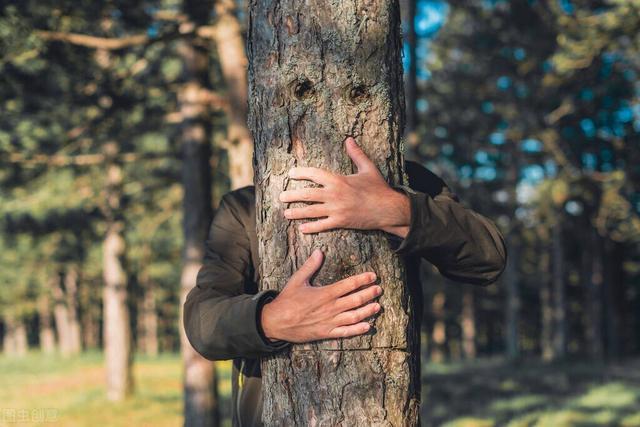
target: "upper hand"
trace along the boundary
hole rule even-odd
[[[377,285],[367,286],[376,280],[376,275],[372,272],[367,272],[353,276],[326,286],[311,286],[309,280],[322,264],[323,253],[317,248],[302,266],[292,275],[287,284],[274,300],[264,305],[261,314],[261,326],[267,339],[300,343],[333,338],[341,338],[364,334],[370,329],[369,323],[364,320],[380,311],[380,304],[370,301],[382,294],[382,288]]]
[[[405,238],[410,221],[410,204],[406,195],[391,188],[375,165],[350,136],[345,142],[347,153],[358,169],[358,173],[344,176],[332,173],[324,169],[309,167],[297,167],[290,170],[289,176],[293,179],[310,180],[321,185],[321,188],[307,188],[283,191],[280,195],[280,201],[288,203],[295,202],[318,202],[304,207],[285,209],[284,214],[287,219],[323,218],[318,220],[304,223],[298,227],[302,233],[314,233],[337,228],[365,229],[367,230],[380,229]]]

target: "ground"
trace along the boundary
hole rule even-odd
[[[626,361],[607,366],[581,362],[546,365],[535,361],[512,365],[497,358],[466,363],[446,364],[430,364],[423,367],[423,424],[430,426],[465,427],[522,426],[553,427],[576,426],[640,426],[640,359]],[[0,357],[0,426],[28,425],[91,426],[182,426],[181,407],[181,366],[179,355],[164,355],[157,358],[137,357],[135,367],[136,394],[126,403],[116,404],[106,401],[103,388],[104,376],[101,353],[90,353],[69,359],[33,353],[22,359]],[[230,362],[220,362],[218,366],[222,404],[224,411],[225,425],[230,425],[228,414],[230,387]]]

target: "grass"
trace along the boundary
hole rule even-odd
[[[546,365],[538,362],[528,362],[516,365],[506,363],[498,359],[486,359],[468,363],[430,364],[423,368],[423,396],[422,419],[425,426],[468,427],[524,427],[607,426],[640,427],[640,359],[612,365],[597,365],[581,362]],[[165,355],[155,358],[137,357],[134,366],[136,394],[124,403],[112,403],[105,399],[103,360],[101,353],[89,353],[67,359],[30,352],[26,357],[17,359],[0,356],[0,426],[28,425],[91,426],[178,426],[182,425],[181,362],[178,355]],[[229,425],[230,362],[218,363],[220,398],[225,425]]]
[[[422,416],[424,425],[454,427],[570,427],[611,426],[640,427],[640,360],[630,360],[616,364],[606,365],[583,362],[570,362],[547,364],[536,361],[509,364],[499,359],[487,359],[462,364],[428,365],[423,369],[423,397]]]

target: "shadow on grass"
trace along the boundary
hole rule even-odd
[[[423,367],[423,389],[422,420],[424,426],[463,426],[467,427],[518,426],[547,426],[551,427],[574,426],[640,426],[640,360],[631,360],[611,365],[583,362],[567,362],[548,364],[537,361],[509,363],[499,359],[492,359],[455,364],[429,364]]]

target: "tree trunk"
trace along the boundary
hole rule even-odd
[[[417,59],[416,55],[417,37],[415,30],[415,26],[416,8],[417,0],[402,0],[403,20],[405,23],[405,32],[404,39],[408,52],[408,69],[405,78],[406,116],[405,138],[412,152],[417,148],[419,141],[417,131],[417,96],[418,92],[417,83]]]
[[[97,349],[101,347],[100,320],[101,315],[100,310],[100,305],[99,301],[95,301],[94,293],[92,289],[94,285],[92,283],[88,286],[83,286],[81,289],[81,305],[83,309],[81,313],[81,323],[82,341],[85,349]]]
[[[51,302],[48,293],[45,293],[38,303],[39,331],[39,342],[41,351],[45,354],[51,354],[55,352],[55,335],[52,324],[52,320],[50,304]]]
[[[551,230],[552,246],[552,296],[554,327],[553,340],[553,359],[561,359],[566,356],[567,340],[567,320],[565,296],[564,265],[564,251],[562,239],[562,226],[561,219],[557,219]]]
[[[227,138],[225,146],[227,150],[229,159],[229,174],[232,190],[253,184],[253,169],[252,165],[253,141],[247,126],[247,60],[241,26],[235,14],[236,6],[235,0],[217,0],[215,7],[217,21],[215,28],[215,40],[220,64],[228,93],[229,104]]]
[[[25,356],[28,351],[28,343],[27,330],[26,325],[24,319],[18,319],[16,322],[14,337],[16,354],[18,356]]]
[[[104,288],[103,295],[104,317],[104,341],[107,387],[107,398],[112,401],[119,401],[124,399],[132,392],[133,384],[131,369],[132,356],[131,347],[131,336],[128,304],[128,282],[124,267],[125,246],[124,231],[124,221],[122,217],[122,184],[123,180],[121,166],[114,161],[119,151],[117,143],[109,143],[104,146],[107,159],[105,216],[107,223],[107,229],[103,245],[103,270]]]
[[[505,346],[507,359],[514,360],[520,357],[519,333],[520,301],[519,283],[520,279],[519,270],[520,252],[519,241],[512,235],[516,233],[512,231],[509,236],[507,246],[510,252],[508,257],[503,280],[506,289],[505,320]]]
[[[55,325],[58,338],[59,351],[62,356],[69,356],[71,353],[70,339],[71,333],[69,322],[69,318],[68,309],[62,286],[62,278],[60,274],[56,274],[55,277],[51,278],[51,290],[53,298],[54,308],[53,314],[54,314]]]
[[[474,299],[474,290],[469,288],[464,290],[463,294],[461,324],[462,322],[463,345],[462,345],[464,357],[467,359],[475,359],[477,354],[476,345],[476,331]]]
[[[187,294],[196,284],[196,278],[204,257],[204,245],[212,215],[211,198],[211,178],[208,112],[207,106],[198,95],[208,84],[208,50],[194,44],[193,40],[185,40],[180,44],[179,51],[183,61],[184,73],[184,83],[179,94],[179,106],[182,119],[180,135],[183,155],[182,180],[184,194],[183,205],[183,226],[185,246],[183,253],[183,268],[181,276],[180,320],[182,321],[182,311]],[[181,346],[184,368],[184,425],[189,427],[200,426],[217,426],[219,422],[214,363],[205,359],[196,352],[187,340],[182,323],[180,329]],[[184,2],[185,13],[196,22],[207,18],[211,12],[206,9],[206,2],[193,1]]]
[[[434,320],[433,328],[431,334],[431,339],[430,358],[432,362],[441,363],[445,361],[446,357],[446,339],[447,335],[446,330],[445,307],[446,301],[446,295],[443,289],[434,294],[431,307]]]
[[[551,361],[554,355],[553,342],[553,334],[554,328],[552,299],[551,284],[551,276],[550,271],[551,267],[549,251],[549,245],[544,242],[540,260],[540,274],[541,282],[539,286],[541,325],[540,343],[542,360],[547,361]]]
[[[617,359],[622,355],[621,351],[622,345],[621,339],[624,335],[621,329],[623,324],[621,317],[622,308],[620,305],[620,294],[619,290],[622,285],[621,266],[621,260],[623,255],[619,252],[616,242],[608,238],[604,238],[604,255],[603,259],[605,270],[604,292],[605,314],[604,318],[606,335],[605,339],[606,343],[606,355],[608,359],[613,360]]]
[[[11,315],[4,315],[5,333],[3,339],[3,350],[6,355],[10,356],[21,357],[26,355],[28,350],[28,344],[26,326],[24,320],[20,318],[17,318]]]
[[[586,335],[587,349],[589,355],[592,359],[599,360],[603,358],[604,354],[602,326],[602,305],[603,295],[602,291],[604,278],[603,263],[603,243],[602,238],[595,227],[589,227],[589,231],[587,235],[588,244],[584,245],[585,250],[582,251],[582,281],[586,287],[585,292],[585,311],[584,315]]]
[[[81,334],[78,309],[78,283],[79,277],[78,268],[75,266],[71,266],[67,269],[64,280],[65,295],[67,310],[69,331],[68,340],[69,350],[70,354],[76,354],[80,353],[82,349],[81,344]]]
[[[146,279],[142,284],[142,290],[143,294],[139,306],[139,334],[138,332],[139,348],[142,353],[151,356],[157,356],[159,351],[158,340],[158,320],[155,296],[155,285]]]
[[[280,289],[315,248],[323,248],[326,261],[314,280],[315,286],[324,285],[367,270],[375,271],[385,291],[379,301],[385,310],[373,320],[376,332],[360,337],[293,346],[292,351],[262,359],[264,409],[263,422],[270,426],[295,425],[336,425],[347,422],[351,425],[417,425],[419,405],[418,325],[414,316],[414,302],[405,285],[406,270],[401,258],[393,254],[388,238],[381,232],[358,232],[351,230],[338,230],[312,235],[302,235],[297,228],[299,221],[285,221],[278,196],[281,191],[306,186],[286,178],[289,168],[297,165],[320,167],[342,174],[353,173],[353,167],[343,148],[344,137],[351,135],[377,165],[386,179],[393,184],[407,183],[403,169],[401,141],[404,105],[400,56],[399,12],[397,0],[374,0],[367,3],[317,1],[313,2],[283,2],[272,0],[256,0],[250,4],[249,31],[250,126],[255,142],[256,219],[259,245],[261,289]]]

